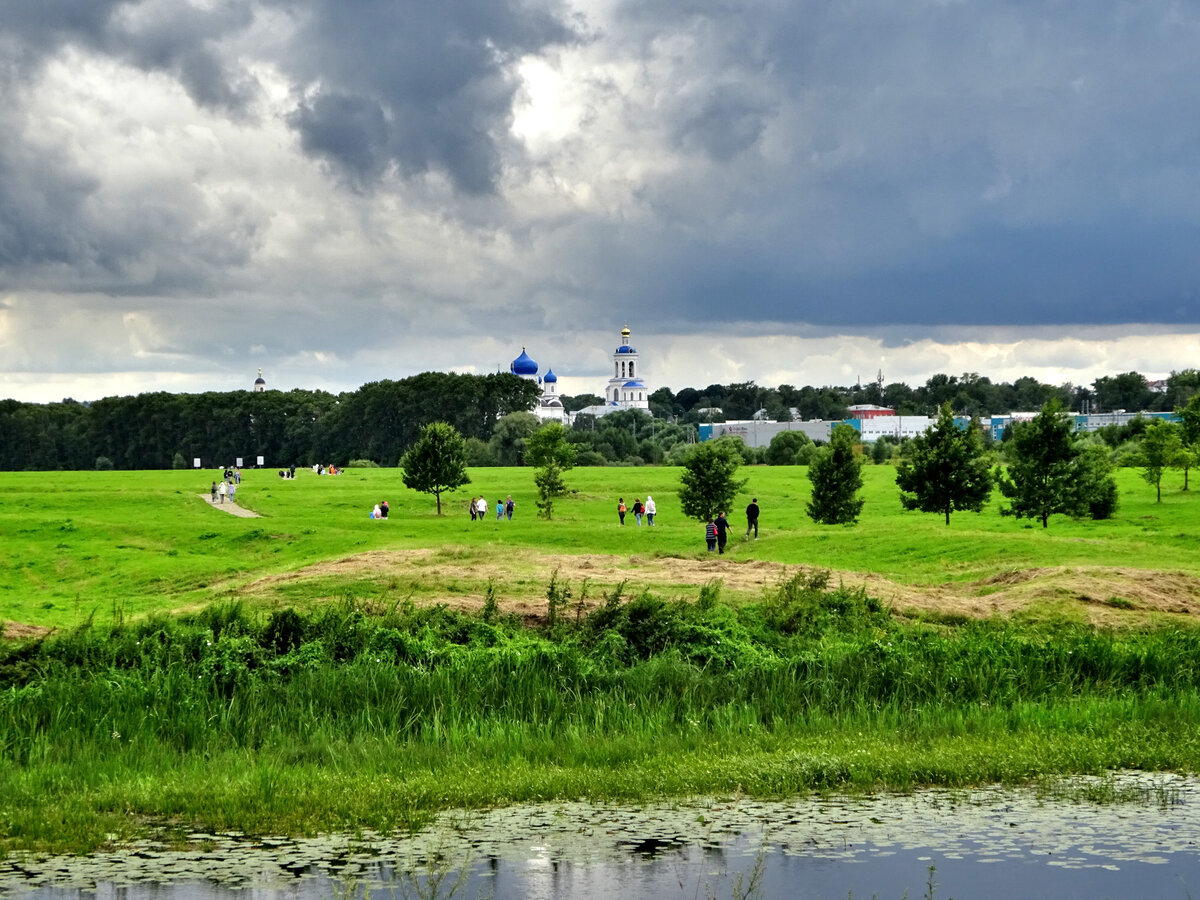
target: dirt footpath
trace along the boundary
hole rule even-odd
[[[241,507],[235,502],[229,501],[227,498],[224,503],[219,500],[214,503],[211,499],[211,494],[198,494],[199,497],[208,505],[232,515],[240,517],[259,518],[259,514],[253,511]]]

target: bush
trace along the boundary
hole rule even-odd
[[[866,629],[884,629],[890,622],[890,614],[879,600],[866,594],[863,588],[850,589],[840,584],[835,590],[829,587],[830,573],[826,569],[806,573],[802,571],[781,579],[776,589],[767,595],[763,607],[764,617],[773,628],[786,634],[805,633],[816,635],[829,632],[854,632]]]
[[[603,466],[607,465],[608,461],[602,454],[592,450],[582,450],[577,453],[576,460],[576,465],[580,467]]]
[[[110,471],[114,468],[112,460],[105,456],[98,456],[95,461],[95,470],[100,471]]]
[[[476,437],[469,437],[464,440],[467,466],[472,467],[491,467],[497,465],[496,457],[488,443]]]
[[[187,463],[182,453],[176,452],[172,459],[172,469],[183,469],[187,468]]]
[[[351,459],[348,464],[347,468],[380,468],[380,465],[374,461],[369,459]]]

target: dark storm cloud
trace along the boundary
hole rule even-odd
[[[553,4],[540,7],[513,0],[469,0],[447,4],[410,0],[295,0],[281,4],[303,23],[284,64],[308,95],[291,121],[306,151],[328,160],[358,180],[373,178],[385,167],[394,164],[403,175],[442,172],[462,191],[479,194],[493,189],[504,159],[516,85],[511,68],[516,58],[574,38],[572,28]]]
[[[648,79],[664,72],[671,81],[654,82],[676,150],[716,162],[698,178],[693,167],[644,185],[638,197],[653,214],[640,236],[618,239],[624,287],[646,290],[671,326],[724,320],[735,302],[739,318],[823,323],[853,329],[869,323],[1049,324],[1200,321],[1200,266],[1191,250],[1200,231],[1200,73],[1200,8],[1179,4],[1054,4],[1032,13],[1028,4],[901,0],[872,3],[815,2],[683,4],[666,0],[631,0],[619,9],[620,42],[647,63]],[[689,63],[663,65],[674,53]]]
[[[43,61],[67,45],[107,54],[146,71],[163,71],[175,76],[197,105],[242,113],[256,92],[252,77],[225,62],[214,42],[243,30],[253,19],[250,4],[228,0],[204,11],[184,2],[130,2],[126,0],[6,0],[0,4],[0,39],[12,52],[9,58],[29,76]]]
[[[0,116],[0,290],[110,291],[122,295],[190,293],[211,290],[248,261],[256,248],[265,212],[235,197],[222,199],[218,208],[193,185],[160,187],[154,196],[105,193],[101,180],[60,152],[32,148],[20,139],[20,116]]]
[[[675,128],[675,138],[678,145],[688,150],[700,149],[716,162],[724,163],[753,146],[761,136],[773,109],[772,105],[750,95],[743,87],[734,85],[719,85],[706,92],[702,98],[695,98],[695,107],[687,112]]]
[[[302,147],[306,153],[336,161],[360,179],[377,177],[387,165],[389,132],[383,109],[378,102],[364,97],[325,93],[301,105],[288,121],[300,134]]]
[[[11,286],[13,273],[32,267],[51,265],[72,265],[87,255],[86,241],[72,226],[80,214],[81,206],[87,196],[95,187],[95,180],[77,171],[65,160],[39,158],[15,142],[0,135],[0,286]],[[0,117],[0,128],[7,124]]]
[[[193,182],[157,183],[145,193],[108,190],[102,174],[110,165],[90,133],[79,134],[81,148],[46,145],[39,120],[58,118],[59,111],[39,108],[33,98],[34,82],[44,64],[65,48],[107,56],[146,71],[163,71],[175,77],[198,105],[239,115],[255,91],[252,81],[220,60],[214,43],[248,25],[251,13],[245,4],[224,3],[206,10],[171,2],[126,3],[107,0],[8,0],[0,5],[0,52],[11,64],[0,68],[0,285],[1,289],[100,290],[132,295],[202,290],[220,281],[222,269],[246,262],[255,245],[258,214],[236,198],[206,199]],[[130,121],[136,121],[140,110],[130,109]]]

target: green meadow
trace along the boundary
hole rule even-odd
[[[574,494],[556,504],[552,521],[537,519],[531,469],[473,469],[471,485],[444,498],[444,516],[436,516],[433,497],[405,489],[398,469],[353,470],[333,478],[299,470],[294,480],[281,480],[272,472],[247,470],[237,503],[262,518],[235,518],[203,502],[214,473],[189,471],[12,473],[0,474],[0,620],[55,628],[189,609],[232,598],[262,578],[299,573],[314,565],[378,551],[427,552],[425,564],[340,571],[284,580],[254,597],[268,606],[303,605],[346,596],[408,595],[416,599],[482,598],[490,578],[501,597],[542,597],[558,556],[598,555],[610,558],[634,588],[648,560],[678,560],[675,571],[706,560],[702,524],[680,517],[677,468],[578,468],[567,475]],[[1016,571],[1052,567],[1109,567],[1148,573],[1200,573],[1200,493],[1182,491],[1168,479],[1161,504],[1135,470],[1118,470],[1122,501],[1115,520],[1097,522],[1055,517],[1048,528],[998,515],[998,498],[980,514],[955,514],[948,528],[937,516],[902,511],[891,466],[866,467],[863,516],[855,527],[816,526],[804,513],[810,487],[802,468],[761,466],[743,469],[745,496],[729,517],[735,531],[724,563],[731,579],[739,565],[754,562],[825,568],[838,573],[868,573],[908,586],[972,583]],[[616,502],[653,494],[659,510],[655,529],[617,524]],[[742,542],[744,505],[753,494],[763,507],[760,541]],[[482,493],[492,506],[486,521],[470,522],[465,506],[472,493]],[[494,521],[494,500],[512,494],[517,505],[514,521]],[[368,519],[372,505],[387,498],[392,510],[388,522]],[[451,570],[431,577],[430,568]]]
[[[1000,516],[995,508],[942,519],[900,510],[891,467],[867,467],[864,514],[856,527],[818,527],[803,514],[809,487],[802,469],[754,467],[742,471],[763,509],[760,540],[743,542],[741,508],[727,555],[705,553],[702,525],[680,519],[676,469],[579,468],[566,476],[575,493],[556,504],[552,522],[536,518],[531,469],[483,469],[435,515],[433,498],[404,489],[398,470],[374,469],[321,477],[302,470],[293,481],[248,469],[237,500],[260,518],[235,518],[204,500],[212,472],[10,473],[0,476],[0,613],[8,638],[0,643],[0,848],[86,849],[176,827],[292,833],[413,827],[438,808],[571,798],[625,800],[709,794],[794,795],[811,791],[1013,782],[1126,768],[1197,771],[1200,760],[1200,630],[1195,625],[1200,499],[1168,484],[1161,505],[1135,471],[1120,471],[1121,509],[1111,522],[1052,519],[1050,529]],[[616,501],[651,494],[659,505],[656,527],[617,524]],[[474,491],[490,500],[492,514],[471,523],[465,504]],[[494,502],[512,493],[515,520],[496,522]],[[369,520],[372,505],[387,498],[390,520]],[[1003,592],[1028,581],[1038,588],[1015,598]],[[1008,597],[1002,612],[987,612],[990,599]]]

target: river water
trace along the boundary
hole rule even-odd
[[[626,898],[899,898],[1185,898],[1200,897],[1200,778],[1124,773],[1104,779],[1077,779],[1048,792],[1029,789],[920,790],[909,794],[832,795],[773,802],[731,797],[639,806],[580,803],[521,805],[494,810],[444,812],[431,826],[412,836],[338,835],[298,839],[191,833],[169,845],[153,841],[87,857],[11,856],[0,860],[0,897],[45,900],[121,897],[125,900],[272,900],[276,898],[481,897],[509,900],[567,897]],[[1081,798],[1107,796],[1105,803]]]

